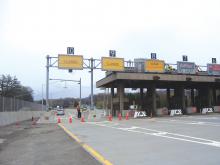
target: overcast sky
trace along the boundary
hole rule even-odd
[[[188,55],[188,60],[200,65],[205,65],[210,62],[212,57],[216,57],[219,64],[220,60],[220,0],[18,0],[0,0],[0,55],[1,59],[0,74],[9,74],[18,78],[23,85],[31,87],[34,91],[34,95],[36,99],[41,98],[41,90],[42,84],[45,84],[45,74],[46,55],[56,56],[60,53],[66,53],[66,47],[70,46],[75,47],[75,54],[82,55],[87,58],[91,57],[100,59],[103,56],[108,56],[109,49],[116,49],[118,57],[122,57],[126,60],[137,58],[149,58],[151,52],[156,52],[159,59],[163,59],[170,64],[182,59],[182,55]],[[51,68],[50,73],[50,78],[54,78],[73,79],[78,80],[81,76],[83,89],[83,97],[90,95],[90,75],[87,71],[75,71],[71,74],[66,71]],[[60,82],[51,82],[51,86],[50,93],[52,98],[68,96],[78,97],[79,93],[78,84],[70,83],[65,84]],[[94,83],[105,76],[104,72],[97,70],[95,72]]]

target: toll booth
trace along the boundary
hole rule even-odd
[[[165,92],[166,98],[166,105],[168,109],[182,109],[185,114],[187,106],[193,106],[197,107],[198,113],[202,107],[209,107],[217,105],[220,105],[220,75],[212,75],[207,72],[197,72],[196,67],[194,63],[187,63],[187,65],[179,61],[178,67],[181,67],[175,70],[167,72],[160,69],[156,73],[155,71],[141,72],[142,66],[137,69],[135,67],[127,67],[127,70],[121,71],[107,72],[106,77],[100,80],[96,83],[97,88],[109,88],[111,92],[110,95],[111,113],[115,115],[119,112],[126,109],[127,106],[125,106],[128,101],[125,95],[125,88],[135,88],[139,89],[140,95],[140,102],[142,109],[146,111],[148,115],[151,114],[156,115],[156,109],[159,108],[157,100],[157,91],[161,91]],[[188,69],[183,70],[186,66]]]

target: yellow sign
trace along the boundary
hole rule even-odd
[[[145,65],[145,71],[148,72],[164,72],[164,68],[165,66],[164,61],[160,60],[146,60]]]
[[[58,68],[61,69],[77,69],[82,70],[83,68],[83,56],[77,55],[58,55]]]
[[[102,70],[109,71],[124,71],[124,59],[122,58],[118,58],[106,57],[102,57],[102,61],[101,59],[102,63],[101,62],[102,66]]]

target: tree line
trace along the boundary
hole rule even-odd
[[[0,78],[0,95],[6,97],[14,97],[14,98],[33,102],[33,91],[30,87],[24,86],[18,80],[15,76],[13,77],[10,75],[1,75]]]

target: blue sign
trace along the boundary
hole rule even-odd
[[[109,50],[109,56],[112,57],[116,57],[116,51],[114,50]]]
[[[177,62],[177,71],[178,73],[187,74],[196,74],[196,66],[194,62]]]
[[[220,75],[220,64],[207,64],[207,71],[209,75]]]
[[[67,47],[67,54],[71,54],[74,55],[74,47]]]

